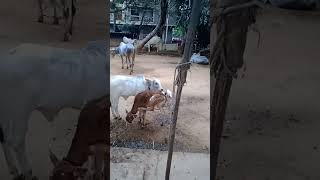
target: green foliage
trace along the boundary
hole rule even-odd
[[[177,27],[173,28],[173,36],[176,37],[181,37],[185,34],[184,33],[183,27],[179,26],[175,26]]]
[[[201,7],[201,12],[199,25],[197,27],[196,37],[194,42],[197,46],[197,49],[201,49],[206,48],[210,41],[209,42],[210,32],[209,21],[210,17],[209,4],[209,0],[202,0]],[[192,3],[189,8],[189,0],[171,0],[174,9],[175,15],[177,18],[177,26],[179,30],[178,30],[177,34],[182,34],[183,37],[187,32],[190,19],[192,5]],[[195,0],[191,0],[191,4],[193,1]]]

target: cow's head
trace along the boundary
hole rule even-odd
[[[68,162],[63,160],[59,160],[56,156],[52,151],[49,151],[50,155],[50,159],[54,166],[54,168],[51,175],[49,179],[52,180],[76,180],[79,178],[83,178],[85,175],[88,169],[75,166],[74,166]]]
[[[129,113],[126,109],[126,115],[127,113],[126,120],[128,123],[132,123],[132,121],[138,116],[135,114],[131,113],[131,110]]]
[[[147,79],[146,78],[146,82],[148,89],[149,90],[155,91],[158,90],[163,91],[163,90],[160,80],[156,78],[153,78],[153,80]]]
[[[118,55],[118,48],[113,48],[109,51],[111,51],[112,58],[114,58],[117,53]]]
[[[172,92],[168,89],[167,88],[165,95],[170,98],[172,98]]]

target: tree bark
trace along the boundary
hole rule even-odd
[[[172,123],[170,131],[169,144],[168,154],[167,165],[166,169],[165,180],[169,180],[170,176],[171,165],[172,159],[173,149],[175,134],[176,126],[178,115],[179,105],[182,91],[184,83],[186,82],[187,72],[188,69],[178,69],[178,75],[176,75],[180,77],[180,82],[177,82],[178,87],[177,89],[177,93],[174,92],[174,98],[176,98],[175,103],[174,111],[172,113]],[[184,49],[184,53],[180,63],[185,63],[189,62],[192,52],[193,42],[195,38],[196,29],[198,24],[199,24],[200,19],[201,7],[201,0],[198,0],[193,2],[191,17],[188,30],[186,37],[186,41]]]
[[[232,73],[236,73],[243,65],[243,56],[246,44],[248,26],[254,22],[255,16],[251,9],[245,8],[230,13],[228,16],[220,16],[222,19],[215,24],[212,24],[210,42],[210,55],[211,53],[210,61],[211,65],[214,62],[220,65],[218,69],[211,66],[210,71],[210,89],[215,91],[210,93],[210,133],[211,141],[210,156],[211,176],[214,180],[216,178],[216,174],[219,152],[221,139],[223,131],[226,111],[233,78]],[[214,21],[213,14],[217,12],[213,8],[228,7],[245,3],[246,3],[250,0],[211,0],[210,7],[211,16],[210,21]],[[223,36],[218,40],[217,34],[221,34],[222,29],[225,29]],[[216,48],[215,44],[222,39],[223,44],[221,42],[220,47]],[[220,48],[218,56],[212,54]],[[226,69],[232,70],[227,72]],[[212,43],[215,39],[216,43]],[[216,74],[216,77],[213,75]]]
[[[160,31],[162,31],[165,24],[167,14],[168,10],[168,0],[160,0],[160,18],[159,22],[153,31],[146,36],[137,47],[138,50],[141,50],[148,41]]]

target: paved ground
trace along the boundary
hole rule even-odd
[[[111,176],[110,180],[163,180],[165,177],[165,173],[167,157],[167,152],[165,151],[144,150],[140,149],[116,148],[111,148]],[[209,168],[210,158],[209,154],[197,153],[192,153],[174,152],[173,157],[171,169],[171,174],[170,179],[175,180],[210,180],[210,172]]]

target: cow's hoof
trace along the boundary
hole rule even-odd
[[[124,69],[124,67],[121,68]]]

